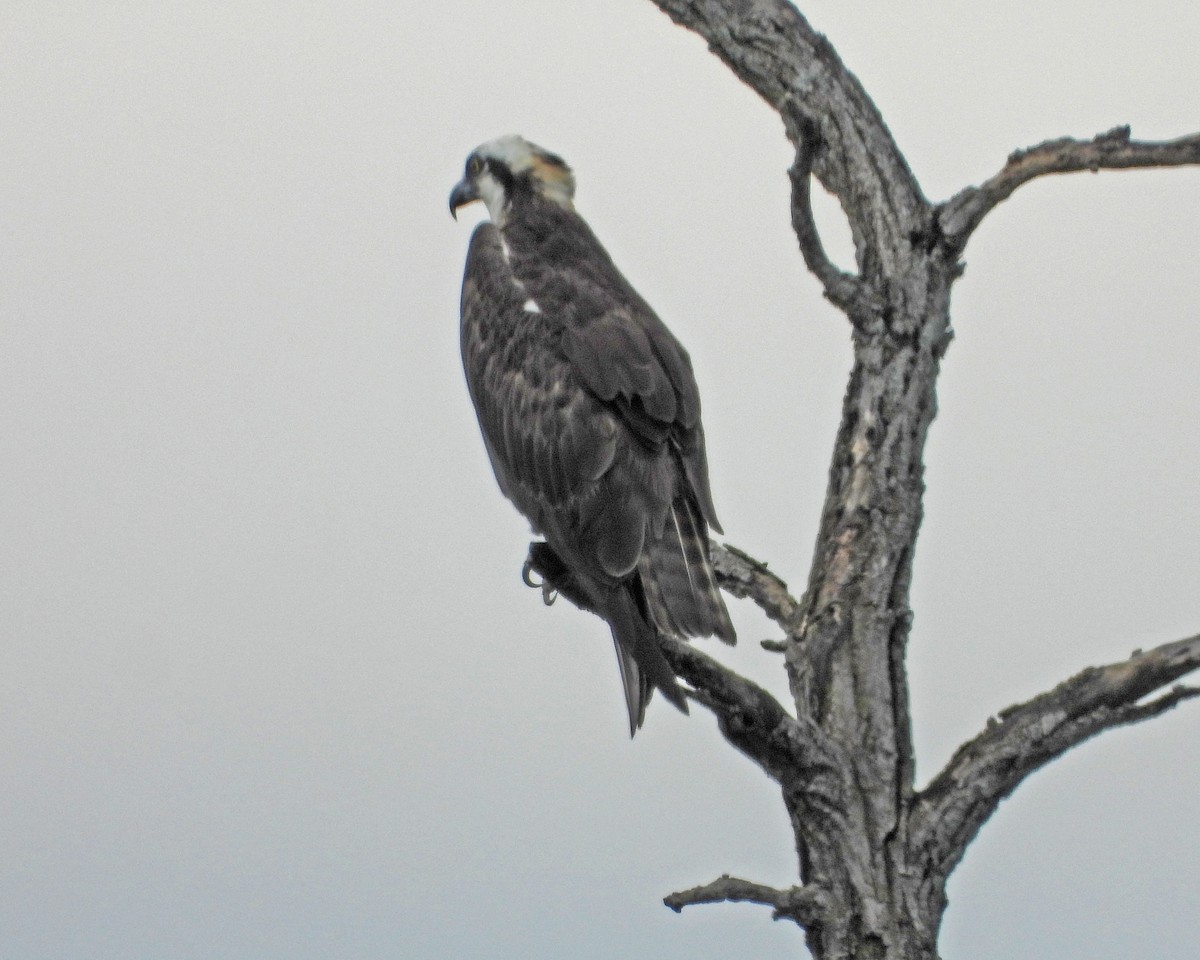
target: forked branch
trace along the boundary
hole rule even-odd
[[[1129,126],[1120,126],[1086,141],[1064,137],[1011,153],[1002,170],[979,186],[965,188],[939,208],[940,232],[953,250],[960,251],[974,230],[989,212],[1022,185],[1038,177],[1061,173],[1153,167],[1167,167],[1200,164],[1200,132],[1171,141],[1136,141],[1131,139]]]
[[[912,801],[910,844],[914,857],[926,858],[933,869],[947,876],[997,805],[1034,771],[1097,733],[1157,716],[1182,701],[1200,695],[1200,688],[1177,686],[1150,700],[1144,699],[1200,667],[1200,635],[1160,646],[1147,652],[1136,652],[1127,660],[1085,670],[1038,697],[1000,712],[978,736],[960,747],[944,769]]]
[[[651,0],[677,23],[697,33],[729,68],[779,114],[797,157],[793,170],[793,222],[807,265],[822,283],[830,300],[846,311],[858,327],[865,326],[877,306],[868,265],[884,272],[895,264],[881,264],[879,253],[908,247],[912,234],[928,226],[929,205],[871,99],[828,42],[789,0]],[[859,260],[860,276],[843,272],[828,260],[821,246],[807,205],[809,172],[839,200],[848,219]]]
[[[794,789],[828,791],[829,772],[839,773],[841,765],[831,745],[816,725],[794,719],[770,693],[707,655],[686,641],[664,636],[659,639],[663,652],[675,673],[692,687],[689,695],[715,714],[721,732],[730,743],[755,762],[775,781]]]

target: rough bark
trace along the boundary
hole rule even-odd
[[[939,205],[927,200],[872,101],[826,39],[786,0],[652,0],[677,23],[698,33],[729,68],[778,112],[793,148],[791,216],[802,256],[830,300],[850,319],[854,355],[807,589],[798,601],[765,565],[732,548],[712,547],[721,584],[736,595],[752,597],[780,627],[794,713],[761,689],[686,643],[667,641],[665,654],[696,700],[714,712],[725,737],[779,783],[795,834],[800,884],[785,890],[727,876],[666,898],[669,907],[731,900],[763,904],[804,928],[810,950],[817,959],[934,960],[949,874],[996,805],[1038,767],[1102,730],[1155,716],[1200,691],[1182,687],[1160,693],[1200,663],[1200,637],[1180,641],[1105,667],[1090,668],[1027,703],[1009,708],[960,750],[924,790],[915,790],[905,654],[911,620],[909,597],[914,551],[922,517],[925,442],[937,409],[936,384],[940,361],[951,339],[950,289],[961,272],[958,256],[985,215],[1026,181],[1049,173],[1200,163],[1200,134],[1161,144],[1132,141],[1124,127],[1087,141],[1055,140],[1013,154],[999,174]],[[852,230],[857,271],[843,272],[826,257],[809,203],[812,177],[838,198]]]

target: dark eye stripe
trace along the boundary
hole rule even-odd
[[[507,166],[501,162],[492,158],[486,158],[485,164],[488,171],[501,185],[507,191],[511,189],[515,180],[514,176]]]

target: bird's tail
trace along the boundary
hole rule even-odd
[[[629,717],[631,736],[641,727],[653,689],[658,688],[670,702],[686,713],[686,700],[657,640],[660,634],[682,637],[716,636],[733,645],[737,637],[717,584],[710,558],[707,530],[694,503],[684,495],[675,500],[661,536],[647,541],[638,563],[637,575],[623,585],[616,611],[607,614],[614,638]]]
[[[642,726],[647,706],[656,687],[674,705],[687,714],[686,698],[659,645],[660,634],[684,638],[714,635],[732,645],[737,636],[718,587],[710,558],[707,528],[695,503],[686,495],[675,499],[660,537],[648,537],[637,565],[637,575],[624,583],[603,615],[611,626],[629,717],[631,737]]]
[[[560,594],[577,607],[600,616],[609,624],[616,651],[629,718],[631,737],[642,725],[653,690],[656,686],[670,702],[687,714],[688,708],[682,691],[658,644],[658,633],[649,619],[636,577],[615,586],[602,587],[595,582],[585,583],[571,571],[554,550],[544,540],[531,543],[522,576],[528,585],[541,587],[547,603],[551,603],[555,594]],[[535,573],[542,578],[540,585],[530,576]]]
[[[628,713],[631,737],[642,726],[649,701],[655,688],[659,689],[668,700],[684,713],[688,712],[686,700],[672,669],[666,660],[658,641],[658,633],[639,607],[634,586],[631,581],[616,589],[603,615],[611,627]]]
[[[735,631],[718,587],[710,559],[707,528],[695,503],[686,495],[675,499],[660,537],[647,536],[634,576],[611,588],[580,581],[545,542],[531,544],[527,568],[537,571],[548,585],[577,606],[595,613],[609,623],[616,651],[632,736],[642,726],[648,704],[656,687],[679,710],[688,713],[685,695],[662,651],[658,636],[665,635],[683,638],[715,635],[731,645],[736,641]]]
[[[730,644],[736,643],[736,634],[717,584],[710,557],[707,529],[694,502],[688,496],[679,496],[673,503],[661,536],[647,541],[639,561],[638,569],[649,618],[659,631],[681,637],[716,636]]]

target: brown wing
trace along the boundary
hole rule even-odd
[[[721,533],[709,487],[698,391],[688,355],[650,309],[618,308],[565,331],[562,346],[579,377],[599,398],[609,403],[625,425],[643,442],[653,447],[669,444],[677,453],[689,488],[709,526]]]
[[[553,317],[527,307],[529,296],[515,280],[502,250],[498,230],[486,223],[478,226],[472,239],[462,293],[461,345],[467,382],[495,474],[503,491],[539,529],[546,510],[573,502],[586,495],[613,462],[617,450],[619,429],[616,417],[583,389],[558,345],[563,331]]]
[[[698,390],[688,354],[653,310],[622,275],[585,221],[574,212],[547,203],[506,225],[505,236],[510,242],[515,273],[542,309],[562,321],[565,331],[562,347],[580,381],[608,405],[635,438],[655,449],[668,443],[679,458],[684,479],[707,524],[720,533],[709,487]]]

